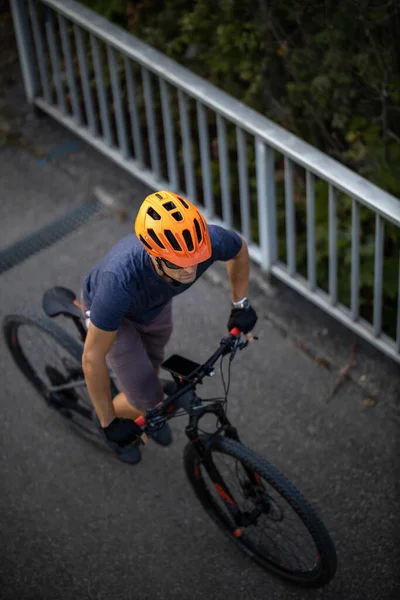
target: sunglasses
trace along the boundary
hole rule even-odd
[[[181,269],[183,268],[172,263],[167,260],[163,259],[161,259],[164,264],[170,269],[177,270]]]
[[[170,269],[175,270],[177,270],[185,268],[174,264],[165,259],[161,259],[164,264]]]

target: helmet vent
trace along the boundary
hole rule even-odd
[[[153,240],[160,248],[165,249],[165,247],[161,242],[157,235],[156,234],[153,229],[147,229],[148,233]]]
[[[200,243],[202,239],[202,236],[200,227],[199,223],[197,219],[194,219],[194,223],[195,225],[198,242]]]
[[[148,211],[147,209],[147,214],[152,218],[155,220],[161,220],[161,216],[151,207],[149,207]]]
[[[176,208],[176,205],[172,202],[171,201],[164,204],[163,205],[166,210],[170,211]]]
[[[139,238],[142,243],[150,250],[154,250],[152,248],[145,240],[142,236],[141,234],[139,237]]]
[[[181,197],[177,196],[177,197],[186,209],[190,208],[189,207],[188,205]]]
[[[173,233],[169,230],[164,230],[164,233],[166,237],[175,251],[181,251],[182,250],[178,242]]]
[[[177,222],[178,220],[178,222],[183,220],[183,217],[181,213],[180,212],[176,212],[172,214],[172,218],[173,216]]]
[[[155,196],[160,199],[163,199],[163,196],[161,194],[157,193],[156,192]]]
[[[192,251],[194,248],[192,237],[189,230],[185,229],[182,234],[185,240],[187,247],[189,251]]]

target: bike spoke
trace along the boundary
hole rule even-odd
[[[316,566],[317,549],[314,541],[300,518],[282,496],[263,479],[257,487],[249,478],[248,473],[240,461],[219,452],[212,452],[212,459],[230,494],[243,514],[252,515],[263,508],[264,512],[257,516],[255,523],[241,528],[241,538],[248,546],[262,549],[263,553],[269,556],[271,561],[283,568],[301,572],[313,571]],[[232,527],[237,528],[231,515],[210,481],[209,485],[212,496],[232,522]]]
[[[299,553],[299,548],[294,544],[293,540],[280,530],[277,537],[273,537],[273,549],[275,556],[278,548],[281,558],[282,556],[281,564],[283,566],[288,564],[288,554],[294,559],[289,561],[292,569],[295,566],[300,568]],[[265,529],[261,529],[261,537],[265,536],[267,540],[271,537],[271,532],[267,533]],[[279,543],[279,537],[286,539],[283,544]],[[302,569],[306,568],[311,566],[304,562]],[[261,543],[260,538],[259,541]]]
[[[316,554],[314,543],[310,536],[301,535],[302,543],[296,539],[296,531],[294,531],[290,522],[276,522],[269,520],[266,516],[262,515],[258,520],[256,528],[259,532],[258,543],[265,546],[265,541],[268,549],[272,543],[273,549],[273,553],[276,554],[277,549],[280,548],[280,554],[285,559],[281,561],[283,566],[290,564],[291,568],[297,567],[302,570],[312,569],[315,563],[314,558]],[[306,555],[311,559],[306,561]],[[314,549],[310,553],[310,547]],[[281,525],[285,524],[285,529]],[[293,559],[288,559],[290,555]]]
[[[81,365],[55,338],[48,334],[45,330],[23,324],[18,331],[18,341],[22,351],[36,375],[41,381],[43,389],[49,400],[53,398],[59,399],[61,407],[63,400],[68,408],[72,410],[71,406],[77,405],[77,409],[81,408],[88,413],[93,409],[85,383]]]

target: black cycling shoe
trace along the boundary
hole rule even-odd
[[[157,431],[147,433],[155,442],[163,446],[168,446],[172,443],[173,439],[171,430],[168,424],[166,423]]]
[[[170,380],[160,379],[160,382],[162,386],[164,393],[164,394],[168,396],[173,394],[178,388],[177,384],[173,381]]]
[[[120,461],[130,464],[134,465],[141,461],[141,452],[138,443],[142,443],[140,442],[136,443],[132,443],[122,448],[118,447],[115,449],[116,455]]]

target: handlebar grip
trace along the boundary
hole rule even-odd
[[[238,327],[234,327],[233,329],[229,331],[229,334],[234,336],[236,337],[240,336],[241,332],[241,331]]]
[[[145,426],[147,422],[144,416],[142,415],[133,421],[140,427],[144,427]]]

